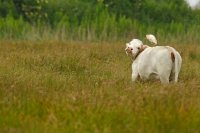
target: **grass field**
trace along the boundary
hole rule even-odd
[[[38,133],[42,132],[53,133],[59,133],[63,132],[72,133],[130,133],[136,132],[141,133],[149,133],[164,132],[169,133],[200,132],[200,51],[200,46],[193,44],[183,45],[179,44],[173,45],[181,54],[183,59],[183,63],[178,84],[162,85],[158,82],[131,82],[131,59],[127,57],[124,51],[125,43],[84,43],[76,42],[70,43],[50,42],[0,41],[0,132],[23,133]]]

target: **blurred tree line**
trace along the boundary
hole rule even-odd
[[[188,22],[195,21],[196,15],[193,11],[184,0],[125,0],[56,0],[58,1],[52,0],[0,0],[0,17],[6,17],[7,15],[11,15],[16,18],[20,18],[18,17],[22,15],[25,20],[30,22],[41,21],[47,21],[51,23],[58,21],[63,17],[66,17],[74,19],[75,17],[79,21],[81,21],[82,15],[86,16],[95,17],[100,11],[104,10],[108,10],[110,14],[114,14],[118,17],[123,16],[141,21],[143,23],[160,23],[183,22]]]
[[[152,31],[156,33],[162,33],[166,31],[176,32],[187,32],[187,28],[191,25],[199,25],[200,17],[200,10],[192,10],[184,0],[0,0],[0,18],[4,19],[11,16],[13,20],[19,20],[23,21],[32,25],[38,25],[44,24],[49,26],[52,28],[64,28],[68,30],[67,32],[72,32],[72,30],[78,30],[82,29],[81,32],[85,31],[84,32],[88,37],[89,32],[96,32],[96,37],[100,38],[101,34],[106,33],[105,36],[111,35],[117,33],[119,37],[123,34],[127,35],[130,31],[130,28],[133,28],[134,32],[133,34],[144,32]],[[159,31],[159,27],[163,29],[162,31]]]

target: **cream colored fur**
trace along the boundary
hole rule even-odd
[[[134,81],[139,77],[144,80],[151,79],[159,79],[162,83],[177,82],[178,80],[178,76],[181,68],[182,60],[182,59],[179,53],[173,48],[169,46],[160,46],[150,47],[146,45],[143,45],[142,41],[141,41],[137,39],[133,39],[132,41],[126,44],[126,48],[125,49],[126,53],[132,57],[133,58],[132,69],[132,81]]]

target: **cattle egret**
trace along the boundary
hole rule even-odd
[[[148,40],[155,45],[157,45],[157,41],[154,35],[150,34],[147,34],[146,37],[147,41]]]

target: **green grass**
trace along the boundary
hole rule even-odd
[[[68,43],[54,42],[6,41],[1,40],[0,47],[0,132],[33,133],[45,132],[50,133],[60,132],[79,133],[114,133],[153,132],[179,133],[188,132],[199,132],[200,130],[200,69],[200,46],[191,44],[187,45],[171,45],[181,52],[183,63],[178,84],[162,85],[158,81],[150,82],[152,81],[144,82],[140,81],[135,83],[131,82],[131,59],[127,57],[124,51],[125,46],[124,43],[82,43],[78,42]]]

